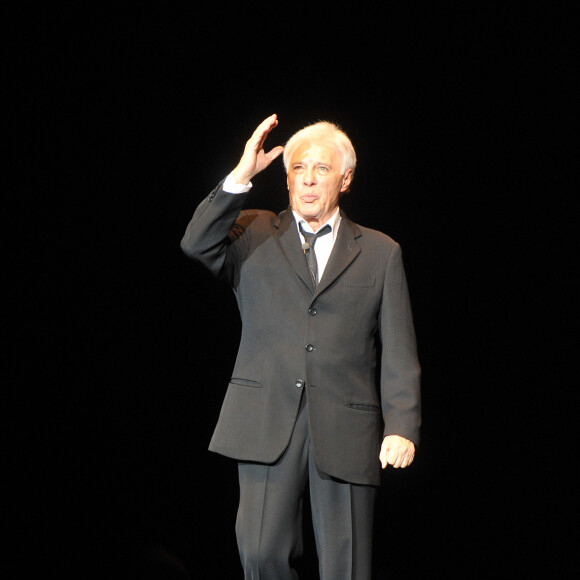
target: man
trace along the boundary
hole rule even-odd
[[[182,241],[183,251],[233,287],[242,318],[242,335],[236,363],[209,449],[239,461],[240,501],[235,531],[246,578],[283,580],[297,577],[292,564],[302,551],[302,497],[308,484],[321,579],[370,579],[374,499],[380,480],[380,466],[407,467],[413,460],[420,427],[419,367],[407,287],[399,245],[384,234],[354,224],[339,209],[339,197],[349,190],[357,160],[348,136],[331,123],[317,123],[296,133],[286,144],[265,152],[264,141],[279,122],[274,114],[261,123],[248,141],[238,166],[197,208]],[[278,214],[257,210],[242,211],[254,177],[270,165],[283,151],[291,208]]]

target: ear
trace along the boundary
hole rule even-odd
[[[352,169],[348,169],[345,173],[340,191],[340,193],[346,193],[348,190],[352,181],[353,170]]]

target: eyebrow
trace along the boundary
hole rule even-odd
[[[316,166],[323,165],[325,166],[332,167],[332,163],[330,162],[318,161],[313,164]],[[307,161],[296,161],[290,164],[292,165],[290,166],[303,165],[307,164]]]

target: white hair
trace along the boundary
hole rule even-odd
[[[330,122],[325,121],[321,121],[305,127],[294,134],[286,143],[283,155],[283,162],[287,173],[290,160],[295,149],[303,142],[330,142],[342,153],[343,159],[341,173],[344,175],[346,171],[350,169],[354,172],[356,164],[356,156],[354,148],[348,136],[336,125]]]

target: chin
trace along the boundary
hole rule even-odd
[[[311,206],[301,206],[299,210],[298,211],[306,218],[312,219],[317,218],[320,214],[321,212]]]

